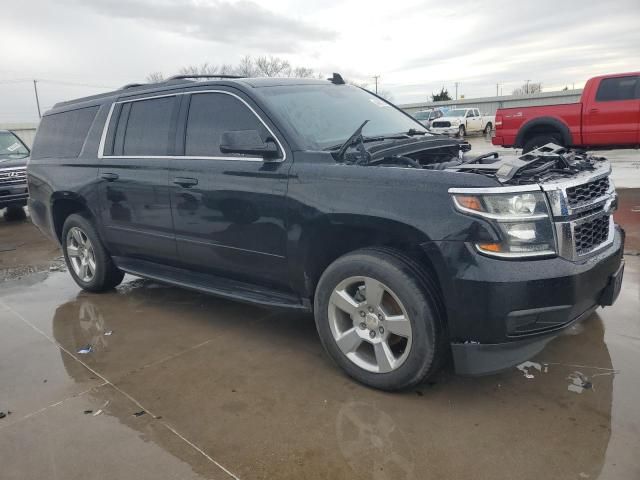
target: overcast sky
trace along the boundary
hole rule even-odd
[[[591,75],[640,70],[640,0],[535,0],[434,1],[259,0],[3,0],[0,48],[0,122],[30,122],[38,119],[30,79],[37,78],[43,109],[61,100],[83,96],[140,81],[156,70],[171,75],[184,65],[235,63],[244,55],[276,55],[287,59],[295,66],[310,67],[325,74],[336,71],[353,80],[372,83],[371,75],[380,75],[380,84],[398,104],[422,101],[443,85],[453,92],[455,82],[459,82],[459,94],[468,98],[495,95],[497,82],[505,95],[526,80],[542,82],[545,90],[580,87]]]

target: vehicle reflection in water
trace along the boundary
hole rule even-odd
[[[417,391],[389,394],[365,388],[340,375],[324,358],[311,321],[292,314],[279,314],[137,279],[106,295],[79,294],[76,299],[57,307],[52,323],[56,340],[72,349],[94,342],[96,349],[90,356],[78,356],[109,379],[109,369],[120,368],[118,375],[126,377],[140,363],[158,361],[145,357],[164,349],[167,339],[184,339],[184,348],[197,344],[219,329],[230,333],[219,346],[211,347],[206,361],[188,364],[189,379],[176,380],[170,361],[147,382],[161,401],[148,407],[157,415],[171,418],[172,425],[188,437],[194,437],[215,451],[227,449],[219,460],[232,470],[259,464],[271,478],[300,478],[312,470],[320,477],[339,474],[339,478],[418,479],[427,471],[435,478],[473,478],[481,470],[485,478],[540,478],[540,472],[549,472],[548,478],[597,478],[602,468],[611,433],[612,387],[615,375],[604,339],[604,326],[598,314],[550,343],[534,361],[540,363],[542,370],[531,369],[534,378],[526,378],[519,369],[484,377],[459,377],[446,370]],[[580,394],[568,388],[578,371],[589,382]],[[123,413],[107,409],[104,414],[118,416],[131,427],[143,431]],[[192,414],[215,420],[213,425],[193,425]],[[228,393],[238,377],[246,392]],[[70,376],[77,374],[66,355],[62,356]],[[223,406],[240,402],[247,407],[239,412]],[[229,435],[243,444],[229,451]],[[154,442],[169,450],[163,439],[153,438]],[[318,446],[318,435],[330,443]],[[302,328],[293,327],[299,321],[310,323]],[[106,338],[103,332],[114,329],[114,335]],[[208,377],[228,380],[207,382]],[[147,395],[143,387],[135,395]],[[293,459],[306,458],[300,465]],[[281,459],[270,464],[267,458]],[[235,432],[246,432],[240,439]]]

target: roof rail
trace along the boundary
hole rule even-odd
[[[181,79],[204,78],[217,78],[230,79],[247,78],[240,75],[214,74],[179,74],[181,75],[176,75],[169,78],[165,81],[177,80]]]
[[[138,83],[129,83],[131,84],[127,84],[122,87],[121,86],[121,90],[137,87],[145,85],[146,84]]]

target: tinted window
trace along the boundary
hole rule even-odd
[[[45,116],[41,120],[33,146],[32,158],[63,158],[78,157],[84,143],[86,136],[98,110],[98,106],[94,106]]]
[[[123,107],[118,124],[117,131],[124,127],[124,135],[122,145],[122,156],[160,156],[169,154],[169,138],[171,123],[171,118],[176,97],[162,97],[160,98],[130,102],[130,107],[126,109],[126,103]],[[118,154],[117,148],[113,153]]]
[[[607,78],[601,81],[596,96],[596,101],[606,101],[627,100],[636,98],[640,98],[640,93],[638,87],[638,77],[628,77]]]
[[[245,104],[231,95],[218,93],[204,93],[202,94],[195,94],[191,96],[186,132],[185,155],[190,156],[240,156],[236,154],[225,154],[220,152],[220,141],[222,133],[230,131],[257,130],[263,141],[270,137],[269,133],[264,126]]]

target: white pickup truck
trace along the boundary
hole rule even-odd
[[[468,133],[481,133],[490,134],[495,124],[495,116],[482,115],[477,108],[457,108],[448,111],[445,115],[432,122],[430,132],[438,134],[455,135],[463,138]]]

